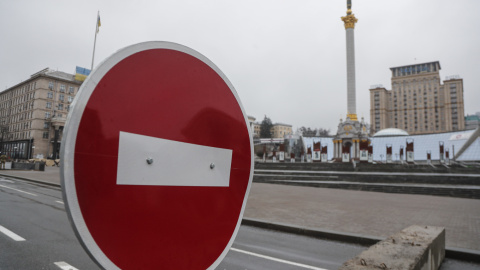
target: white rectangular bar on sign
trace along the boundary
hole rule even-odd
[[[232,155],[232,150],[193,144],[175,141],[147,136],[120,131],[117,176],[117,185],[141,185],[164,186],[195,186],[228,187],[230,175]]]

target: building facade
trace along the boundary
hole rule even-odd
[[[270,131],[272,138],[284,138],[286,134],[287,135],[292,135],[293,133],[292,125],[280,123],[274,123]],[[261,123],[257,122],[252,122],[251,124],[252,132],[252,136],[255,138],[260,138]]]
[[[439,61],[390,68],[392,75],[391,82],[392,86],[392,90],[388,90],[383,87],[373,87],[370,90],[370,112],[371,130],[372,134],[386,128],[397,128],[406,130],[410,135],[446,132],[461,130],[465,130],[464,111],[463,88],[463,80],[457,76],[452,76],[448,77],[442,82],[440,78],[440,72],[441,67]]]
[[[292,125],[280,123],[274,123],[272,129],[271,127],[272,138],[283,138],[287,135],[292,135],[293,133],[292,129]]]
[[[63,72],[50,70],[47,68],[30,76],[28,79],[1,92],[0,93],[0,151],[9,157],[15,159],[42,158],[59,158],[59,152],[62,132],[70,106],[82,82],[74,80],[74,75]]]

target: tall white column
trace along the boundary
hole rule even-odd
[[[354,28],[346,28],[346,52],[347,56],[346,61],[347,59],[347,106],[348,114],[356,114],[356,90],[355,67],[355,61],[354,38]]]
[[[356,110],[356,100],[355,61],[354,38],[354,31],[355,23],[359,20],[352,14],[351,5],[351,1],[347,1],[347,16],[341,18],[344,23],[345,28],[346,32],[346,50],[347,58],[346,56],[347,64],[347,102],[348,116],[350,120],[357,121]]]

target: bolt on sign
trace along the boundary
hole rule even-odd
[[[63,194],[67,212],[72,226],[84,248],[103,269],[214,269],[227,254],[239,229],[251,184],[253,171],[253,145],[247,117],[234,87],[218,67],[200,53],[182,45],[166,42],[145,42],[121,49],[96,67],[84,82],[75,100],[68,118],[62,143],[62,163],[61,174]]]

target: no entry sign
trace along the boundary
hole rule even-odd
[[[146,42],[124,48],[107,59],[96,68],[85,81],[75,99],[68,118],[62,143],[62,164],[61,173],[63,194],[71,224],[85,249],[98,264],[107,269],[213,269],[220,263],[232,244],[240,225],[251,183],[253,168],[253,146],[247,118],[235,90],[224,74],[210,61],[199,53],[181,45],[165,42]]]

